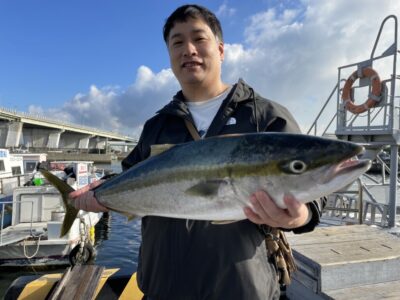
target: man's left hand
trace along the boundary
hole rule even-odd
[[[309,219],[309,210],[306,205],[297,201],[295,197],[291,195],[284,195],[284,201],[288,209],[283,209],[277,206],[268,194],[264,191],[260,190],[251,195],[250,201],[253,207],[253,209],[249,207],[244,207],[244,212],[249,220],[257,224],[265,224],[274,227],[278,227],[288,229],[296,228],[304,225]]]

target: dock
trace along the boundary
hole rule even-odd
[[[75,153],[57,152],[48,152],[47,155],[47,160],[50,161],[75,161],[79,158],[80,161],[92,161],[95,163],[109,164],[113,161],[117,161],[119,158],[118,156],[112,153],[101,154],[91,153],[85,153],[79,152]]]
[[[332,299],[400,299],[400,239],[381,228],[364,225],[351,225],[347,226],[317,227],[313,232],[300,235],[288,234],[287,237],[292,247],[298,269],[294,274],[292,284],[288,286],[286,291],[288,299],[305,299],[309,300]]]

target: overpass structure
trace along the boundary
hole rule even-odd
[[[16,111],[8,108],[0,107],[0,148],[24,148],[42,150],[61,150],[66,151],[74,149],[82,150],[86,149],[88,151],[96,149],[98,150],[102,149],[107,150],[114,142],[120,151],[127,151],[129,146],[136,144],[136,139],[132,137],[109,131],[105,131],[72,123],[64,122],[39,115]]]

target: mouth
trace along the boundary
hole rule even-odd
[[[200,66],[203,64],[197,61],[188,61],[190,62],[185,62],[181,64],[181,67],[184,68],[191,68],[195,67]]]
[[[339,173],[351,171],[357,169],[370,167],[371,163],[372,162],[368,159],[363,159],[359,160],[357,157],[353,157],[351,158],[346,160],[337,165],[335,169],[336,169],[336,174],[341,174]]]
[[[326,182],[330,181],[333,178],[342,175],[352,173],[359,173],[360,175],[368,170],[371,166],[371,160],[367,159],[359,159],[355,156],[353,157],[345,160],[331,167],[331,169],[326,178]]]

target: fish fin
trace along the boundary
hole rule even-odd
[[[119,213],[123,215],[127,218],[127,221],[131,221],[135,219],[142,217],[134,214],[132,214],[119,210],[113,208],[112,210]]]
[[[211,224],[216,225],[224,225],[234,223],[240,221],[238,220],[225,220],[221,221],[211,221]]]
[[[128,221],[131,221],[137,218],[139,218],[139,216],[131,214],[123,214],[127,217]]]
[[[68,196],[70,192],[75,191],[72,187],[56,176],[47,170],[41,169],[40,171],[47,180],[60,192],[66,212],[61,229],[60,237],[66,235],[72,226],[80,209],[76,209],[73,205],[71,205],[68,200]]]
[[[185,193],[192,196],[195,196],[210,197],[218,195],[219,187],[220,189],[221,184],[227,184],[226,180],[222,179],[211,179],[213,180],[208,180],[202,181],[186,190]]]
[[[175,146],[175,144],[154,144],[156,145],[151,145],[150,157],[158,155]]]

